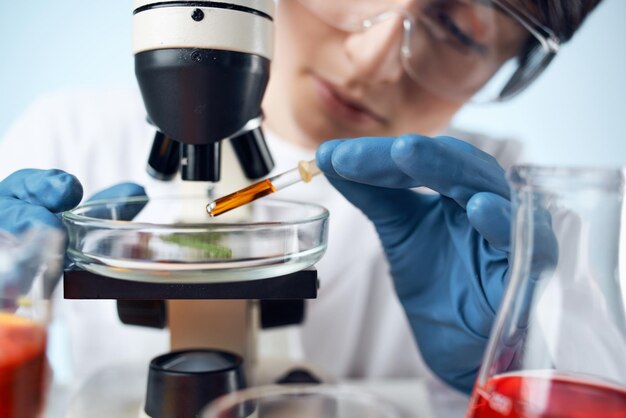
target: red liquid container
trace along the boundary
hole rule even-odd
[[[39,416],[43,405],[46,373],[46,360],[45,356],[46,340],[46,332],[44,327],[33,321],[11,314],[0,312],[0,418],[33,418]]]
[[[496,376],[491,379],[482,387],[475,387],[466,418],[626,418],[626,390],[620,388],[582,379],[546,373],[542,374],[527,373],[523,374],[508,374]]]

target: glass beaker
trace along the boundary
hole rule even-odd
[[[623,306],[626,296],[626,282],[619,264],[624,174],[621,170],[585,169],[568,169],[528,166],[517,166],[508,174],[512,192],[512,244],[508,287],[498,314],[474,389],[467,418],[523,417],[528,418],[557,418],[626,417],[626,314]]]
[[[412,416],[386,400],[361,390],[346,386],[324,385],[305,385],[290,384],[282,385],[254,387],[222,396],[212,403],[202,414],[202,418],[291,418],[295,417],[304,418],[408,418]]]
[[[48,228],[34,230],[17,237],[0,230],[0,418],[33,418],[41,415],[47,383],[46,341],[46,328],[49,315],[49,295],[60,270],[62,235],[57,231]]]

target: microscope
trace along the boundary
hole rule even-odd
[[[274,165],[261,128],[262,115],[261,103],[269,78],[272,55],[274,0],[180,1],[135,0],[133,16],[133,42],[136,75],[150,124],[155,127],[155,138],[147,162],[147,171],[152,177],[165,181],[173,179],[179,172],[184,181],[217,183],[230,172],[238,169],[251,181],[267,176]],[[172,352],[151,361],[142,416],[154,418],[196,416],[204,405],[217,396],[250,385],[272,383],[283,380],[315,381],[315,377],[299,371],[290,374],[287,367],[269,365],[257,360],[256,336],[258,329],[301,323],[304,313],[304,299],[316,298],[318,285],[316,269],[309,268],[289,275],[258,280],[221,283],[183,283],[171,284],[136,282],[100,276],[80,269],[66,271],[64,277],[64,296],[70,299],[116,299],[120,320],[126,324],[169,329]],[[223,161],[224,147],[230,147],[235,158]]]
[[[254,180],[266,176],[274,166],[261,129],[261,102],[269,79],[273,42],[273,17],[274,2],[270,0],[240,0],[224,2],[158,2],[145,0],[135,2],[134,29],[135,71],[149,119],[157,130],[148,163],[148,172],[155,178],[169,180],[180,170],[183,181],[220,181],[222,141],[229,141],[247,178]]]

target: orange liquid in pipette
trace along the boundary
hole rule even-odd
[[[240,190],[236,192],[220,198],[215,201],[210,210],[209,214],[214,217],[249,203],[255,200],[270,194],[276,192],[276,189],[269,179],[267,179]]]

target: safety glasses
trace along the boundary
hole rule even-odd
[[[485,102],[502,101],[512,98],[523,90],[544,71],[559,50],[560,40],[554,33],[512,0],[415,0],[402,5],[392,0],[298,0],[307,10],[332,27],[350,33],[364,32],[380,25],[388,25],[390,36],[398,36],[402,66],[414,81],[436,94],[461,101]]]

